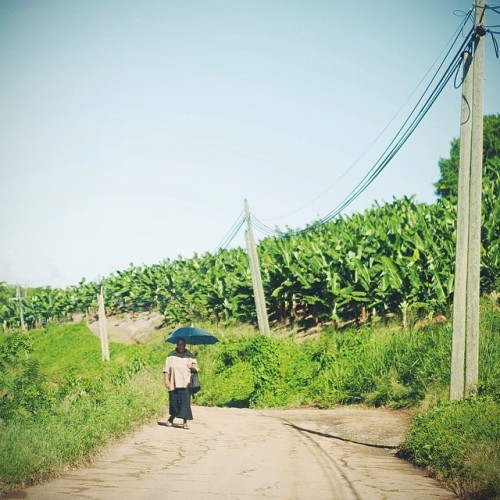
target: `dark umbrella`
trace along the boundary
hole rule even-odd
[[[181,338],[185,339],[186,343],[193,345],[197,345],[214,344],[219,341],[215,336],[208,332],[204,330],[198,328],[192,327],[182,327],[175,330],[167,337],[165,341],[175,344]]]

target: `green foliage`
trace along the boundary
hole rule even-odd
[[[490,115],[484,117],[483,128],[483,157],[484,161],[483,186],[491,189],[487,189],[486,197],[483,199],[483,203],[489,204],[488,196],[493,193],[498,192],[500,174],[495,165],[500,157],[500,115]],[[458,180],[460,149],[460,143],[459,139],[454,139],[451,145],[450,158],[444,159],[440,159],[439,163],[440,173],[440,178],[435,185],[436,189],[436,194],[442,199],[447,199],[456,204],[458,195]]]
[[[76,377],[98,378],[104,372],[111,371],[117,366],[128,366],[132,370],[133,365],[141,362],[136,359],[144,357],[147,364],[152,365],[151,350],[148,346],[140,345],[128,345],[111,343],[110,348],[111,363],[107,364],[102,363],[100,340],[90,332],[86,325],[80,324],[56,325],[49,325],[43,329],[30,332],[34,351],[30,357],[35,360],[43,367],[43,373],[52,380],[60,381],[67,378]]]
[[[44,376],[40,373],[38,363],[28,357],[33,349],[31,340],[25,333],[14,332],[3,337],[0,342],[0,419],[10,419],[17,415],[36,415],[42,411],[49,409],[54,399],[54,390],[46,381]]]
[[[245,334],[236,334],[231,330],[227,332],[217,332],[217,337],[224,339],[220,343],[209,346],[198,346],[196,353],[201,369],[200,376],[202,389],[195,397],[197,403],[209,406],[249,407],[249,397],[254,387],[252,371],[249,361],[249,346],[252,338]]]
[[[482,200],[482,234],[481,239],[482,247],[481,286],[484,291],[498,291],[500,287],[500,243],[498,235],[498,222],[500,218],[500,200],[498,194],[500,190],[500,115],[490,115],[484,117]],[[435,185],[437,195],[444,201],[456,206],[458,195],[458,178],[460,143],[458,139],[452,141],[450,158],[439,160],[440,178]]]
[[[265,336],[256,336],[252,341],[250,345],[250,363],[252,368],[254,380],[254,390],[250,397],[250,403],[251,407],[260,407],[273,406],[276,398],[280,381],[279,359],[278,352],[278,343],[272,338]]]
[[[26,360],[33,349],[31,340],[29,336],[20,332],[13,332],[12,334],[7,335],[0,339],[0,371],[3,372],[10,366],[15,367],[22,364]]]
[[[417,415],[413,421],[401,450],[401,454],[434,473],[438,478],[447,482],[462,498],[498,498],[500,494],[500,452],[499,441],[500,403],[488,397],[479,397],[462,402],[453,402],[441,403]]]
[[[366,348],[374,331],[366,329],[358,330],[353,329],[343,333],[332,331],[326,332],[314,348],[309,348],[309,361],[315,364],[312,381],[308,387],[308,397],[321,407],[329,408],[339,403],[357,403],[363,401],[363,394],[373,387],[367,375],[367,366],[363,366],[367,355]]]
[[[454,246],[453,239],[454,207],[418,204],[407,198],[381,206],[376,206],[362,214],[340,219],[301,236],[266,240],[261,243],[262,265],[271,309],[278,319],[289,318],[305,323],[319,321],[343,321],[360,318],[364,308],[371,316],[384,316],[389,312],[398,313],[402,304],[424,304],[430,312],[445,309],[453,289],[452,273]]]
[[[410,197],[373,207],[361,214],[343,217],[303,234],[264,239],[258,247],[270,320],[308,326],[321,322],[345,322],[368,316],[373,320],[392,314],[420,311],[426,314],[447,311],[452,300],[455,250],[456,203],[459,144],[455,139],[451,146],[450,159],[440,159],[441,177],[436,185],[440,201],[431,205],[417,203]],[[151,266],[131,266],[107,277],[104,283],[107,310],[112,313],[159,310],[170,325],[195,320],[228,324],[236,322],[256,323],[251,281],[246,254],[239,248],[211,254],[197,255],[189,259],[166,260]],[[500,115],[484,117],[483,217],[481,261],[481,287],[484,294],[500,290],[500,240],[497,226],[500,219]],[[72,318],[76,313],[95,314],[98,284],[82,280],[78,285],[64,290],[45,288],[29,289],[21,294],[25,322],[30,328]],[[13,300],[15,289],[0,283],[0,321],[5,329],[20,327],[19,304]]]
[[[237,338],[230,335],[218,344],[200,349],[200,363],[202,367],[202,393],[199,400],[203,404],[261,407],[282,407],[308,405],[330,408],[338,404],[365,403],[371,405],[397,408],[413,406],[427,398],[447,392],[450,374],[451,344],[451,329],[449,325],[432,325],[420,330],[403,331],[399,329],[383,327],[369,327],[340,331],[325,331],[318,340],[298,342],[291,338],[279,338],[260,336]],[[479,392],[497,397],[500,375],[500,348],[498,335],[500,316],[497,306],[486,298],[482,303],[481,318]]]
[[[42,327],[51,322],[71,319],[75,313],[92,313],[97,307],[97,293],[98,287],[96,283],[88,283],[83,279],[78,285],[62,289],[53,289],[49,287],[43,287],[24,289],[20,297],[22,305],[25,324],[30,328]],[[15,296],[15,289],[0,282],[0,321],[5,329],[19,328],[21,326],[18,301],[14,300]]]
[[[114,438],[123,434],[148,418],[159,413],[165,396],[157,372],[149,369],[130,378],[127,383],[106,391],[104,386],[97,398],[96,394],[86,393],[80,397],[67,395],[57,412],[39,414],[36,419],[17,416],[8,421],[0,421],[0,432],[2,436],[0,443],[0,492],[51,477],[55,471],[63,469],[70,464],[75,465],[85,462],[92,453],[106,445]],[[83,390],[80,386],[74,390]]]
[[[90,453],[103,446],[112,438],[130,429],[135,424],[163,410],[166,398],[155,351],[147,346],[130,346],[111,344],[111,363],[102,363],[99,341],[85,326],[81,325],[51,326],[42,330],[34,330],[29,333],[13,332],[0,336],[0,434],[0,493],[11,486],[27,484],[36,479],[40,479],[69,464],[75,464],[87,459]]]
[[[429,390],[445,385],[448,381],[450,339],[447,331],[442,328],[430,328],[423,331],[404,332],[399,330],[364,328],[341,333],[337,332],[328,332],[315,348],[311,350],[310,362],[317,363],[307,393],[309,400],[322,407],[331,407],[337,404],[365,403],[376,406],[402,407],[413,406],[423,399]]]

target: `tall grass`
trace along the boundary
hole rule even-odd
[[[0,492],[15,486],[27,485],[48,477],[69,465],[74,465],[84,462],[92,453],[106,445],[113,439],[132,429],[136,425],[159,412],[164,391],[158,382],[158,376],[149,370],[131,378],[127,383],[98,401],[93,397],[84,397],[70,405],[66,400],[57,411],[38,413],[34,418],[16,417],[6,422],[0,420]]]
[[[449,384],[452,332],[450,324],[429,326],[421,330],[405,331],[392,327],[370,327],[340,331],[326,330],[315,340],[298,341],[294,338],[261,337],[256,335],[234,336],[227,334],[223,343],[199,349],[199,356],[206,389],[199,395],[199,401],[206,405],[247,404],[251,407],[282,407],[302,405],[314,405],[324,408],[331,408],[338,404],[360,403],[397,408],[414,406],[425,400],[437,400],[447,393]],[[500,381],[499,326],[500,315],[496,307],[485,302],[482,307],[480,347],[480,370],[479,393],[497,396]]]
[[[401,455],[424,467],[440,480],[444,481],[462,498],[500,498],[500,428],[500,405],[490,397],[481,396],[461,402],[443,402],[417,415],[412,423],[409,431],[401,450]]]
[[[29,338],[23,334],[14,334],[2,338],[0,353],[1,378],[0,435],[0,493],[14,487],[26,485],[48,477],[67,466],[84,462],[92,453],[149,418],[164,411],[166,398],[160,374],[148,347],[111,345],[112,362],[104,364],[100,360],[100,343],[84,325],[67,325],[30,333]]]

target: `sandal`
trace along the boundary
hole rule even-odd
[[[186,424],[185,422],[182,426],[183,429],[189,429],[187,422]]]

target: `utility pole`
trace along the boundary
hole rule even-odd
[[[20,289],[19,285],[16,285],[16,296],[15,300],[17,301],[19,309],[20,323],[22,331],[26,331],[26,326],[24,320],[23,307]]]
[[[483,115],[484,19],[485,9],[484,0],[480,0],[476,2],[475,23],[475,33],[473,42],[472,53],[464,52],[464,80],[462,90],[461,125],[456,252],[453,333],[450,388],[450,399],[459,400],[476,393],[478,380],[479,341],[480,256],[483,136]]]
[[[483,150],[483,101],[484,67],[485,4],[485,0],[476,1],[475,21],[476,31],[474,42],[472,120],[470,193],[469,232],[469,249],[467,289],[467,303],[468,331],[466,336],[465,397],[476,394],[477,390],[479,369],[479,325],[480,303],[480,258],[481,236],[482,184]]]
[[[467,260],[468,238],[470,168],[471,137],[472,129],[472,111],[473,77],[472,54],[464,51],[463,58],[463,75],[460,134],[460,156],[458,186],[457,224],[455,271],[453,315],[453,333],[450,388],[450,399],[455,400],[462,399],[464,392],[465,351],[466,333],[466,300],[467,278]]]
[[[102,357],[103,361],[110,361],[109,348],[107,331],[105,310],[102,280],[100,286],[100,290],[97,295],[98,303],[98,307],[99,329],[101,345]]]
[[[254,238],[249,207],[247,200],[245,198],[244,204],[247,226],[246,237],[247,251],[249,259],[256,309],[259,328],[260,333],[266,335],[270,335],[270,331],[262,281],[259,261]]]

